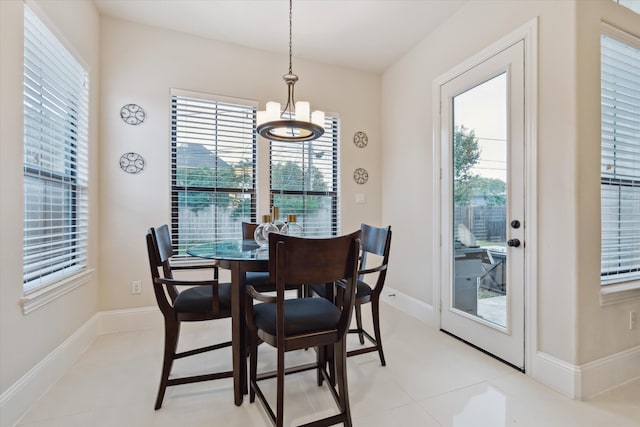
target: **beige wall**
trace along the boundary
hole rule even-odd
[[[259,101],[261,109],[268,100],[285,101],[286,87],[281,77],[288,70],[288,57],[111,19],[102,19],[101,51],[102,56],[101,141],[101,199],[100,248],[103,265],[100,276],[100,301],[102,309],[117,309],[155,305],[150,285],[144,235],[148,227],[170,221],[170,133],[170,88],[175,88]],[[338,113],[341,120],[341,203],[342,233],[358,229],[361,221],[380,225],[381,200],[380,195],[381,176],[380,171],[381,132],[380,127],[380,75],[355,71],[296,59],[294,54],[293,70],[301,77],[296,89],[297,98],[312,102],[312,108]],[[120,170],[117,159],[127,150],[142,153],[147,162],[145,170],[138,175],[129,175]],[[133,127],[122,122],[118,113],[121,106],[131,102],[139,104],[147,111],[147,119],[142,125]],[[268,191],[268,144],[259,140],[259,184],[265,195]],[[359,186],[352,179],[353,170],[364,166],[369,172],[369,183]],[[361,130],[367,132],[370,141],[366,149],[359,149],[352,142],[354,133]],[[143,294],[130,295],[130,280],[143,280]],[[268,198],[258,200],[258,215],[269,212]],[[367,204],[355,204],[355,192],[365,193]]]
[[[528,196],[536,198],[538,222],[535,226],[538,245],[537,283],[526,285],[537,287],[537,350],[578,365],[640,345],[638,330],[628,331],[628,311],[633,307],[638,311],[639,301],[605,307],[599,306],[599,40],[599,12],[606,13],[606,18],[623,22],[627,28],[640,28],[637,16],[607,0],[590,1],[494,1],[470,2],[383,74],[382,90],[383,108],[383,221],[395,225],[394,253],[403,255],[395,257],[387,277],[397,289],[429,304],[433,304],[432,262],[433,182],[433,93],[432,82],[437,77],[520,26],[538,17],[538,59],[537,194]]]
[[[49,354],[97,312],[98,302],[97,273],[93,275],[90,283],[69,293],[28,315],[23,315],[19,302],[22,295],[22,271],[23,183],[22,170],[23,148],[23,2],[16,0],[1,0],[0,5],[0,150],[0,201],[1,216],[0,221],[0,338],[0,392],[4,392],[23,375]],[[91,172],[89,193],[90,203],[89,266],[97,269],[98,259],[97,233],[99,217],[97,167],[98,135],[97,114],[99,95],[99,17],[92,3],[68,0],[39,2],[33,6],[42,13],[46,22],[54,27],[69,49],[90,70],[90,118],[89,143]]]

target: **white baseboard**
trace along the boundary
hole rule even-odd
[[[634,380],[640,377],[640,345],[630,349],[578,366],[566,362],[542,352],[537,353],[530,373],[532,378],[572,399],[585,400]]]
[[[564,395],[573,399],[577,399],[576,386],[576,380],[579,374],[579,368],[576,366],[543,352],[538,352],[533,356],[532,364],[527,371],[527,374],[537,381],[555,390]]]
[[[439,323],[433,306],[396,290],[387,286],[386,285],[381,294],[381,300],[398,309],[414,317],[429,326],[437,329]]]
[[[141,308],[105,311],[98,313],[98,334],[104,334],[149,329],[156,327],[161,327],[163,324],[162,315],[159,309],[155,306]]]
[[[614,354],[580,366],[580,374],[578,386],[580,393],[577,398],[581,400],[585,400],[590,398],[638,378],[640,378],[640,345],[636,347]]]
[[[14,426],[33,404],[55,384],[81,356],[97,336],[104,334],[154,328],[162,325],[162,316],[156,306],[135,309],[98,312],[66,340],[0,395],[0,426],[5,427]]]

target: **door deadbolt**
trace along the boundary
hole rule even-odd
[[[516,220],[512,220],[510,224],[512,228],[516,229],[520,228],[521,224],[520,221]]]

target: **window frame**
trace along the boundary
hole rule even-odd
[[[54,27],[47,22],[36,9],[24,3],[23,102],[23,143],[24,151],[23,166],[24,212],[23,271],[23,296],[21,303],[25,314],[88,282],[90,273],[94,270],[88,268],[89,176],[89,72],[87,66],[58,34]],[[63,245],[65,255],[52,256],[56,249],[46,249],[46,244],[33,244],[29,240],[40,227],[32,224],[33,218],[29,218],[31,203],[27,189],[36,180],[40,180],[35,186],[45,194],[53,188],[62,194],[62,202],[58,205],[62,218],[47,217],[46,201],[40,199],[37,211],[41,216],[36,221],[60,221],[57,234],[52,228],[35,235],[40,240],[57,236]],[[48,53],[42,56],[43,48]],[[54,55],[49,54],[55,48]]]
[[[235,222],[238,234],[241,233],[241,221],[255,222],[258,191],[257,182],[257,136],[255,130],[255,125],[258,103],[257,101],[201,92],[196,92],[171,88],[170,93],[170,153],[171,157],[170,164],[170,183],[171,215],[170,224],[173,246],[177,257],[187,257],[185,244],[191,244],[196,242],[182,242],[180,230],[180,193],[191,191],[199,193],[208,193],[214,195],[219,194],[237,194],[250,195],[250,215]],[[175,104],[175,98],[191,99],[197,102],[226,105],[234,105],[251,111],[252,146],[251,163],[252,170],[251,172],[252,180],[250,189],[242,188],[208,186],[192,186],[178,185],[178,150],[177,122]],[[229,232],[219,237],[214,229],[214,240],[230,238]],[[210,241],[211,237],[204,237],[201,242]],[[216,111],[216,119],[218,108],[212,108],[211,112]],[[239,137],[247,134],[238,133]],[[228,230],[231,234],[234,230]]]
[[[640,265],[634,265],[623,270],[610,272],[603,269],[604,263],[604,238],[603,231],[601,231],[601,303],[606,304],[626,301],[640,295]],[[600,58],[601,69],[603,65],[603,37],[608,38],[636,49],[640,50],[640,39],[615,27],[603,22],[601,27],[600,38],[600,47],[601,51]],[[604,217],[603,213],[605,200],[604,195],[604,189],[609,187],[618,188],[628,187],[640,191],[640,177],[633,179],[611,177],[603,175],[601,168],[600,182],[601,200],[601,230],[604,230]],[[603,132],[605,121],[603,90],[603,77],[602,70],[600,75],[601,91],[601,164],[603,164],[603,159],[611,150],[612,154],[615,149],[605,151]],[[618,202],[619,210],[621,209],[621,202]],[[634,169],[640,170],[640,166]]]

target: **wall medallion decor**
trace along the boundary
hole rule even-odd
[[[368,172],[363,168],[357,168],[354,172],[353,176],[356,183],[361,185],[366,183],[368,180]]]
[[[129,152],[122,155],[120,159],[120,166],[122,170],[128,173],[132,174],[136,174],[144,170],[145,164],[145,160],[139,153]]]
[[[142,107],[136,104],[126,104],[121,108],[120,113],[122,120],[131,125],[138,125],[144,122],[146,116],[144,111]]]
[[[357,131],[354,135],[353,141],[356,146],[360,148],[364,148],[368,143],[368,137],[366,133],[361,131]]]

